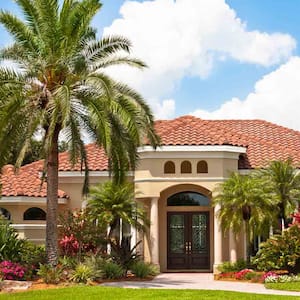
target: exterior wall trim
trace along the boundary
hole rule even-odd
[[[80,171],[59,171],[58,175],[60,179],[61,178],[74,178],[74,177],[78,178],[83,178],[85,177],[85,173]],[[111,174],[107,171],[89,171],[89,177],[109,177],[110,175]],[[134,176],[134,173],[132,172],[128,172],[127,175],[129,177]]]
[[[189,184],[192,182],[213,182],[217,181],[218,182],[222,182],[226,180],[228,178],[222,177],[184,177],[180,178],[168,177],[158,177],[152,178],[154,177],[150,177],[148,178],[135,179],[134,181],[135,183],[150,182],[183,182]]]
[[[19,196],[5,196],[0,199],[0,205],[3,204],[7,205],[24,204],[46,204],[47,198],[45,197],[37,197]],[[68,199],[64,198],[58,198],[58,204],[66,204],[68,203]]]
[[[46,224],[12,224],[12,227],[18,230],[34,229],[35,230],[45,229],[46,228]]]

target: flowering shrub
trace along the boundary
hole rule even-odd
[[[277,278],[279,275],[273,271],[271,271],[264,273],[264,275],[262,277],[263,282],[268,282],[268,280],[273,280],[273,278]],[[268,278],[271,277],[271,279]]]
[[[0,263],[0,271],[2,275],[3,279],[10,280],[20,280],[24,279],[24,277],[26,269],[22,266],[20,264],[9,261],[4,261]]]
[[[244,269],[240,271],[235,273],[235,279],[240,280],[245,279],[246,275],[249,273],[255,272],[253,270],[249,269]]]
[[[69,255],[72,256],[78,253],[79,249],[79,244],[77,240],[72,233],[70,236],[65,236],[59,241],[59,245],[62,251],[65,255]]]
[[[70,211],[66,212],[64,215],[60,216],[60,224],[61,222],[60,231],[59,245],[61,252],[61,254],[67,256],[81,256],[89,252],[93,252],[99,251],[102,246],[104,241],[103,237],[106,232],[106,228],[101,228],[100,224],[96,224],[89,216],[89,210],[85,209],[86,210]]]
[[[266,283],[274,283],[281,282],[279,283],[292,282],[299,282],[300,280],[300,276],[290,275],[292,276],[286,275],[277,275],[277,274],[273,272],[273,275],[267,276],[264,281]],[[272,273],[270,272],[269,272],[267,273]]]

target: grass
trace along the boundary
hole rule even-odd
[[[104,287],[76,286],[78,287],[61,288],[57,289],[39,290],[9,294],[0,294],[0,300],[7,299],[44,300],[55,300],[60,299],[69,300],[78,300],[106,299],[115,300],[113,299],[149,300],[158,300],[162,299],[167,300],[185,300],[189,299],[214,300],[222,300],[226,299],[235,300],[262,300],[293,299],[297,298],[290,296],[266,295],[221,291],[197,290],[182,290],[150,289],[129,289]]]
[[[287,282],[283,283],[266,283],[265,286],[266,288],[271,289],[281,290],[290,291],[299,291],[300,293],[300,282]]]

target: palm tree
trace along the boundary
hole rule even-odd
[[[106,224],[108,228],[107,235],[107,241],[111,241],[114,233],[121,220],[125,223],[129,224],[139,230],[145,230],[149,222],[149,221],[143,208],[139,206],[135,200],[134,185],[131,183],[125,182],[121,184],[111,181],[110,181],[100,184],[91,187],[89,195],[88,206],[90,214],[102,224]]]
[[[129,57],[131,43],[125,37],[113,36],[96,39],[96,32],[90,25],[92,19],[102,6],[99,0],[66,0],[62,2],[58,0],[15,0],[23,14],[24,20],[5,11],[0,11],[0,22],[13,37],[14,43],[0,51],[0,63],[4,60],[12,60],[19,67],[12,69],[0,67],[0,167],[5,161],[17,141],[21,141],[16,166],[20,165],[29,146],[31,138],[39,133],[43,140],[43,149],[46,158],[44,167],[47,178],[47,198],[46,243],[48,263],[55,265],[57,261],[57,208],[58,172],[58,139],[63,135],[69,146],[70,161],[74,164],[80,161],[85,174],[84,194],[88,191],[88,169],[87,156],[84,144],[84,136],[104,148],[109,159],[112,172],[116,181],[122,181],[128,169],[134,169],[137,161],[137,148],[147,136],[151,145],[156,146],[159,142],[154,130],[152,113],[142,97],[128,86],[114,80],[104,72],[108,66],[123,64],[144,69],[145,64],[140,60]]]
[[[247,256],[247,260],[250,261],[250,241],[254,234],[258,234],[263,231],[265,225],[269,223],[273,218],[272,213],[273,212],[271,199],[265,196],[264,188],[260,181],[253,177],[248,175],[241,175],[237,173],[232,173],[228,179],[223,183],[219,185],[216,191],[217,193],[213,200],[213,206],[220,205],[220,209],[218,215],[222,229],[225,232],[230,229],[237,235],[244,227],[245,229]]]
[[[274,161],[270,162],[267,168],[259,170],[258,174],[264,182],[265,186],[267,186],[269,191],[268,191],[270,195],[273,199],[274,203],[278,205],[278,212],[277,216],[281,221],[281,225],[282,231],[287,225],[287,220],[295,210],[298,206],[300,198],[300,174],[297,169],[293,166],[291,158],[285,161]]]

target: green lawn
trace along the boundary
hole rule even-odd
[[[300,293],[300,282],[288,282],[284,283],[267,283],[265,284],[266,288],[273,289],[281,290],[292,291],[299,291]]]
[[[218,291],[194,290],[168,290],[146,289],[129,289],[100,287],[78,286],[76,287],[62,288],[58,289],[40,290],[10,294],[0,294],[0,300],[5,299],[52,300],[61,300],[59,299],[68,300],[76,300],[107,299],[111,300],[115,299],[120,300],[126,299],[137,300],[143,299],[144,300],[174,299],[183,300],[189,299],[214,300],[218,299],[223,300],[227,299],[234,300],[258,300],[263,299],[267,300],[286,299],[300,299],[300,297],[264,295],[232,292]]]

